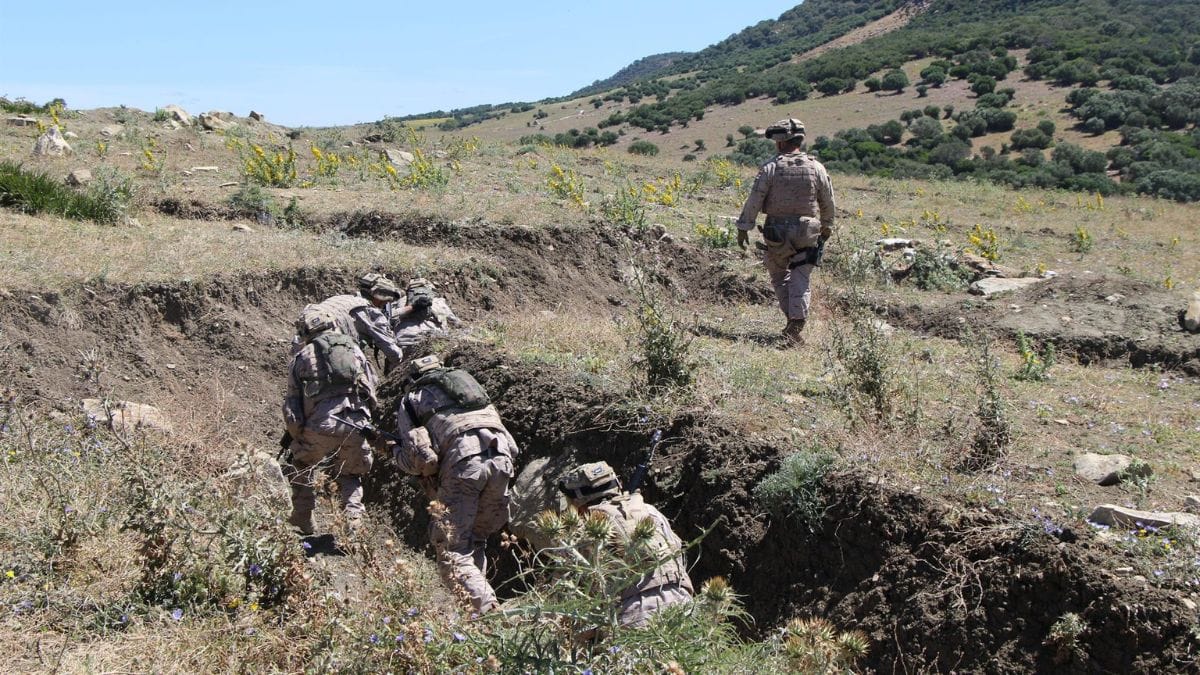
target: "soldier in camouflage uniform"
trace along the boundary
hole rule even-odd
[[[412,360],[403,396],[396,412],[397,433],[402,439],[394,450],[394,460],[402,472],[423,477],[437,477],[436,503],[431,506],[430,538],[437,553],[437,566],[444,582],[452,590],[465,592],[477,612],[486,613],[498,607],[495,593],[486,578],[486,538],[500,530],[508,521],[509,489],[518,448],[481,385],[466,371],[444,367],[436,355]]]
[[[819,262],[824,242],[831,234],[835,216],[835,201],[830,179],[823,165],[802,151],[806,128],[799,120],[785,119],[767,128],[764,133],[767,138],[774,141],[780,154],[761,168],[738,220],[738,244],[744,249],[749,241],[748,232],[755,228],[757,214],[766,213],[765,225],[761,228],[764,239],[764,264],[768,272],[780,306],[787,319],[783,335],[795,343],[803,344],[802,332],[809,314],[811,296],[810,275]]]
[[[602,513],[613,526],[617,550],[624,550],[626,556],[632,556],[635,548],[630,542],[636,540],[635,530],[642,521],[649,519],[653,526],[652,533],[641,547],[653,556],[645,565],[656,565],[634,584],[625,589],[614,589],[619,595],[619,625],[636,628],[645,625],[654,613],[665,607],[690,601],[693,596],[693,586],[687,571],[682,542],[674,532],[665,516],[652,505],[646,504],[639,493],[622,493],[620,483],[613,470],[606,462],[596,462],[583,465],[566,474],[559,483],[559,488],[581,515]],[[630,564],[638,564],[638,560],[630,560]]]
[[[436,295],[434,285],[427,280],[419,277],[411,280],[406,289],[405,305],[391,312],[392,327],[395,333],[397,344],[402,348],[410,348],[427,335],[444,335],[451,328],[461,326],[461,321],[454,313],[445,299]]]
[[[362,479],[370,470],[374,460],[368,443],[355,428],[333,418],[338,417],[360,427],[369,422],[369,409],[374,403],[374,387],[367,373],[367,359],[355,341],[337,331],[335,316],[317,305],[309,305],[302,314],[297,329],[304,343],[294,357],[289,370],[287,393],[282,407],[285,426],[290,437],[290,459],[284,469],[292,490],[292,513],[287,521],[306,535],[314,532],[313,514],[315,474],[319,465],[326,464],[337,482],[343,509],[352,526],[357,524],[365,512],[362,502]]]
[[[402,295],[394,282],[379,273],[369,273],[358,280],[360,295],[345,294],[333,296],[317,303],[318,307],[331,313],[334,317],[338,331],[353,338],[365,349],[368,345],[383,353],[385,358],[385,372],[400,365],[403,359],[402,349],[397,345],[390,323],[383,310],[391,302],[399,299]],[[369,370],[373,386],[378,385],[378,377],[372,364]]]

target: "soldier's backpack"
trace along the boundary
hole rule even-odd
[[[318,368],[318,377],[315,392],[305,391],[306,396],[320,400],[337,395],[344,395],[356,392],[359,386],[367,381],[367,376],[362,362],[357,356],[358,349],[352,337],[329,330],[310,341],[315,350]]]
[[[410,391],[425,386],[434,386],[444,392],[451,401],[416,421],[420,424],[425,424],[432,415],[451,409],[464,412],[478,410],[491,405],[490,398],[485,390],[472,375],[461,369],[440,368],[422,375],[412,383]]]

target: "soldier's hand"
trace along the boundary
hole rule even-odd
[[[749,241],[748,231],[739,228],[737,232],[737,243],[739,247],[743,250],[747,248]]]
[[[831,236],[832,232],[832,228],[826,225],[823,225],[820,231],[820,238],[827,239]]]

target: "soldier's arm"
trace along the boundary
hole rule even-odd
[[[434,300],[435,312],[444,316],[447,324],[452,327],[460,327],[463,323],[455,314],[447,302],[444,298],[438,298]]]
[[[396,344],[394,333],[388,320],[381,311],[372,307],[364,307],[354,311],[353,315],[360,335],[366,337],[385,355],[386,363],[389,369],[399,365],[403,360],[403,353],[400,347]]]
[[[284,399],[282,408],[284,424],[289,433],[294,437],[299,436],[303,429],[305,420],[303,408],[303,401],[300,380],[300,374],[298,370],[300,362],[300,356],[293,359],[289,371],[287,392]]]
[[[820,219],[823,230],[827,228],[832,229],[836,215],[836,204],[831,181],[827,172],[823,166],[818,172],[817,199],[820,215]]]
[[[410,395],[401,396],[401,402],[396,413],[396,431],[401,440],[393,452],[393,459],[400,470],[409,474],[421,476],[429,476],[436,475],[438,471],[438,458],[427,431],[414,420],[412,416]]]
[[[750,193],[738,219],[737,226],[740,230],[748,231],[754,228],[757,217],[762,209],[774,171],[774,162],[770,162],[763,166],[756,178]]]

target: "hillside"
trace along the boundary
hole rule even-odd
[[[8,101],[0,138],[0,460],[0,668],[3,672],[792,673],[1196,673],[1200,583],[1200,334],[1186,329],[1187,309],[1200,282],[1198,205],[1129,190],[1150,177],[1186,191],[1195,156],[1194,45],[1182,50],[1175,25],[1193,26],[1177,2],[932,2],[927,6],[813,0],[669,73],[570,100],[476,108],[468,125],[450,115],[332,128],[285,128],[256,117],[120,107],[90,110]],[[442,510],[380,450],[366,485],[367,521],[355,531],[341,514],[332,480],[321,485],[314,536],[289,529],[280,417],[298,312],[309,303],[354,290],[363,272],[431,279],[466,324],[406,351],[409,358],[432,352],[479,379],[517,443],[509,530],[487,542],[488,575],[504,603],[480,618],[438,579],[429,524]],[[737,247],[732,226],[755,176],[753,128],[788,115],[804,118],[832,177],[839,205],[801,345],[791,343],[759,254]],[[696,599],[660,613],[642,630],[617,626],[612,579],[638,578],[657,561],[623,561],[630,546],[559,510],[557,481],[569,467],[603,459],[626,481],[647,465],[642,492],[683,540]],[[766,90],[648,130],[631,122],[723,79],[759,42],[789,57],[750,77],[851,64],[893,48],[902,56],[837,87],[783,102]],[[384,373],[376,423],[390,430],[407,372]],[[1026,25],[1042,38],[1030,45],[968,19],[971,5],[1000,28]],[[57,125],[71,152],[33,155],[38,138]],[[798,27],[841,8],[841,25],[819,37]],[[1067,9],[1108,7],[1114,24],[1089,26]],[[959,42],[927,53],[918,42],[949,25]],[[902,91],[869,90],[895,66],[911,81]],[[629,153],[636,139],[656,144],[658,155]],[[1067,182],[1092,173],[1121,186]]]
[[[690,54],[686,52],[669,52],[644,57],[635,61],[608,78],[597,81],[570,94],[565,98],[572,99],[579,98],[605,92],[640,80],[649,79],[662,75],[674,64]]]

